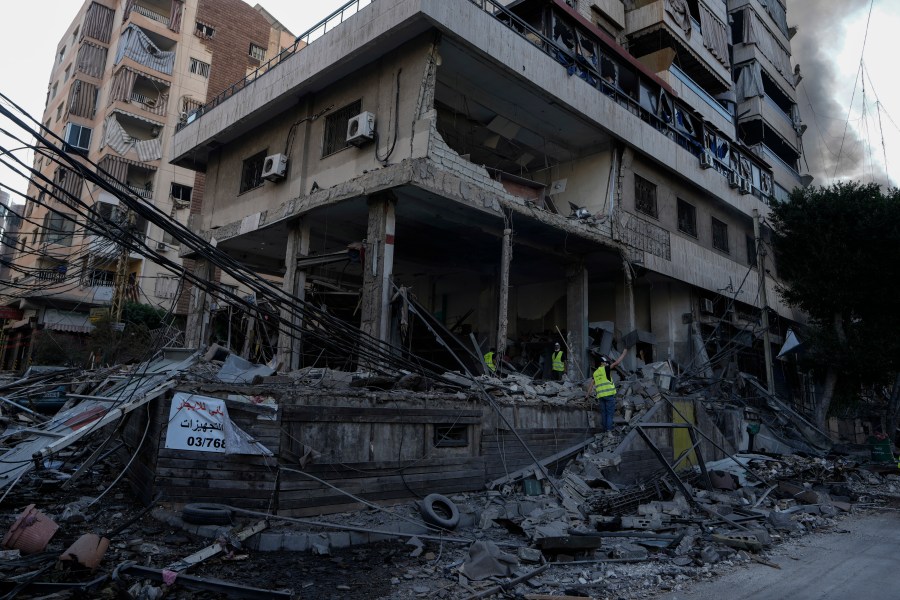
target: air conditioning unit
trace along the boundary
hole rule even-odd
[[[350,144],[357,146],[361,146],[368,142],[373,140],[375,136],[375,114],[365,111],[349,119],[348,123],[346,141]]]
[[[699,157],[700,163],[701,168],[705,169],[714,168],[714,158],[712,152],[708,150],[703,150]]]
[[[279,153],[267,156],[264,161],[261,176],[264,179],[271,181],[277,181],[282,179],[285,177],[287,165],[287,156]]]
[[[736,171],[728,171],[727,177],[728,183],[730,187],[735,188],[739,186],[741,178]]]
[[[156,247],[158,251],[167,251],[168,249],[168,245],[164,242],[158,242]]]
[[[750,178],[740,178],[739,185],[739,192],[742,194],[752,194],[752,184]]]
[[[702,298],[700,300],[700,311],[705,314],[714,314],[714,305],[712,299]]]

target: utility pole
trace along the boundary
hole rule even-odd
[[[759,294],[761,305],[761,320],[763,328],[764,353],[768,392],[775,395],[773,360],[772,356],[766,287],[765,252],[762,241],[759,211],[755,208],[753,211],[754,233],[756,246]]]
[[[128,276],[128,262],[129,254],[128,249],[123,242],[121,247],[116,269],[114,283],[114,292],[111,304],[110,317],[113,323],[121,323],[127,294]],[[133,227],[135,223],[135,213],[127,209],[127,217],[125,220],[125,230],[130,231]]]

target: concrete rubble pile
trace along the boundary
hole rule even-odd
[[[458,393],[464,397],[480,386],[502,403],[590,404],[580,383],[536,381],[522,375],[466,377],[448,372],[440,383],[414,375],[388,377],[310,368],[282,375],[213,349],[203,359],[183,353],[140,367],[141,377],[130,378],[126,369],[49,374],[4,383],[2,454],[9,465],[1,481],[0,516],[6,526],[0,563],[0,592],[36,595],[116,595],[129,598],[201,597],[484,598],[511,594],[533,600],[552,598],[647,598],[719,574],[738,564],[756,562],[778,568],[771,551],[775,545],[808,533],[832,529],[848,513],[895,505],[900,501],[900,481],[895,466],[869,464],[867,456],[822,451],[806,422],[772,397],[750,407],[733,389],[699,397],[695,390],[674,391],[669,363],[645,365],[619,382],[621,414],[614,431],[598,434],[555,460],[486,483],[485,491],[439,498],[454,519],[426,511],[427,499],[310,519],[256,514],[227,507],[207,507],[200,517],[159,497],[148,508],[135,502],[118,482],[125,467],[113,452],[111,430],[126,414],[168,390],[249,385],[274,403],[298,389],[391,389],[401,394]],[[725,406],[766,426],[756,448],[777,444],[778,452],[724,451],[725,458],[707,461],[697,449],[676,469],[661,458],[657,469],[637,482],[621,482],[630,465],[624,458],[642,429],[652,427],[654,412],[689,399],[719,415]],[[67,403],[55,417],[47,417],[14,400],[59,391]],[[744,432],[746,424],[738,417],[729,427]],[[111,405],[121,412],[113,414],[108,398],[128,398]],[[92,425],[73,429],[73,418]],[[740,384],[756,390],[751,379]]]

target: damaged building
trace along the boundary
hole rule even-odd
[[[764,355],[781,345],[789,323],[803,319],[775,295],[777,270],[766,250],[768,204],[802,183],[798,170],[800,136],[784,6],[778,2],[628,2],[482,2],[373,2],[276,56],[265,72],[237,83],[189,116],[174,136],[174,164],[205,173],[205,196],[191,227],[239,263],[283,282],[284,289],[397,348],[452,366],[448,352],[425,327],[406,327],[403,306],[408,295],[459,339],[475,339],[481,354],[492,348],[520,370],[535,374],[547,363],[553,342],[564,342],[570,378],[587,377],[591,346],[605,353],[631,348],[624,367],[670,360],[678,373],[721,374],[730,363],[767,381],[786,396],[800,393],[799,376],[780,366],[766,374]],[[265,359],[275,358],[283,367],[357,365],[353,353],[284,334]],[[195,293],[187,337],[195,345],[210,341],[209,300]]]

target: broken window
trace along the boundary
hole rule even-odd
[[[678,230],[691,236],[697,238],[696,207],[686,202],[679,198],[677,201],[677,222]]]
[[[195,35],[202,38],[212,38],[216,30],[211,26],[201,22],[197,20],[195,31]]]
[[[192,194],[192,187],[172,182],[170,195],[173,200],[190,203]]]
[[[210,73],[210,64],[199,60],[195,58],[191,57],[189,69],[191,73],[199,75],[204,78],[208,78]]]
[[[748,264],[752,267],[757,267],[757,255],[755,239],[752,235],[746,235],[746,244],[747,258]]]
[[[244,160],[243,163],[239,194],[260,186],[263,184],[262,173],[267,151],[265,150]]]
[[[332,113],[326,117],[324,129],[323,151],[322,155],[323,158],[338,151],[351,146],[347,141],[348,122],[351,118],[358,115],[361,111],[361,100],[358,100]]]
[[[74,229],[74,215],[64,215],[51,210],[44,218],[44,223],[43,242],[50,244],[57,244],[65,246],[71,246]]]
[[[646,214],[654,218],[658,218],[657,205],[657,189],[656,185],[635,174],[635,209],[639,212]]]
[[[433,443],[434,447],[461,447],[468,446],[468,425],[434,425],[434,438]]]
[[[256,44],[251,43],[249,47],[249,56],[254,59],[261,62],[265,60],[266,49]]]
[[[712,227],[712,242],[714,248],[726,253],[730,253],[728,237],[728,226],[714,217],[711,218]]]

